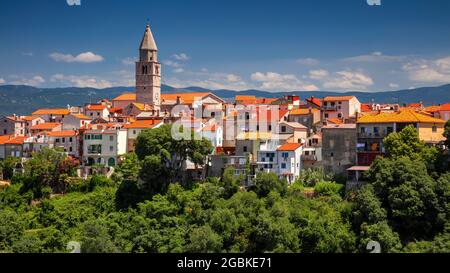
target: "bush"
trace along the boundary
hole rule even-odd
[[[316,194],[320,196],[326,196],[341,195],[343,191],[344,187],[343,185],[332,182],[320,182],[316,184],[315,189]]]
[[[113,181],[105,176],[101,175],[95,175],[91,177],[89,181],[89,191],[91,191],[91,192],[97,187],[111,187],[114,185]]]

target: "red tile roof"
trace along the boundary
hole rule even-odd
[[[343,101],[348,101],[356,97],[352,96],[339,96],[333,97],[329,96],[331,97],[326,97],[325,96],[324,101],[328,102]]]
[[[22,136],[17,136],[19,137],[15,137],[11,139],[10,140],[5,142],[5,144],[18,145],[20,145],[24,143],[27,138],[28,137]]]
[[[32,113],[32,115],[66,115],[70,114],[70,111],[67,109],[40,109]]]
[[[303,144],[299,143],[287,143],[283,145],[276,150],[278,151],[295,151],[300,148]]]
[[[14,137],[15,136],[10,135],[6,135],[4,136],[0,136],[0,145],[3,145],[4,144]]]
[[[108,107],[106,105],[98,104],[96,105],[90,105],[86,106],[86,110],[91,111],[101,111],[105,109],[106,108]]]
[[[322,103],[320,99],[313,97],[310,98],[305,100],[308,102],[316,105],[320,107]]]
[[[61,123],[52,123],[46,122],[48,123],[43,123],[35,125],[31,127],[31,130],[51,130],[61,125]]]
[[[130,124],[124,125],[124,127],[122,128],[129,129],[147,129],[152,128],[162,122],[161,120],[138,120]]]
[[[450,102],[449,104],[445,104],[440,107],[440,111],[450,111]]]
[[[72,137],[77,135],[77,132],[72,130],[67,130],[65,131],[61,131],[49,132],[48,131],[47,136],[54,137]]]

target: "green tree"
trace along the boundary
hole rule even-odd
[[[114,246],[113,240],[109,234],[104,221],[100,220],[93,220],[87,222],[83,224],[82,232],[81,245],[81,253],[115,253],[119,251],[115,245]]]
[[[138,178],[140,167],[140,163],[136,153],[129,153],[125,155],[123,159],[118,166],[116,170],[116,172],[121,174],[123,179],[126,180],[136,181]]]
[[[1,164],[2,169],[3,173],[3,179],[5,180],[11,180],[14,174],[14,170],[19,163],[21,162],[20,158],[12,157],[8,156],[4,161],[0,162]]]
[[[355,226],[360,227],[364,223],[371,224],[375,224],[379,222],[387,220],[387,211],[383,208],[381,203],[375,194],[374,190],[372,185],[367,185],[360,189],[357,194],[356,198],[354,202],[353,215],[353,219]]]
[[[428,164],[434,164],[437,158],[438,150],[434,147],[430,147],[426,146],[424,142],[419,139],[418,130],[411,125],[406,127],[400,132],[395,132],[390,134],[384,139],[383,144],[385,148],[387,157],[395,159],[395,158],[406,157],[410,158],[412,160],[424,160]]]
[[[370,241],[375,241],[381,244],[381,253],[387,253],[398,252],[401,250],[402,246],[398,233],[393,232],[391,228],[385,220],[380,222],[371,224],[363,223],[361,227],[361,231],[360,238],[361,236],[360,244],[360,248],[361,252],[367,252],[367,246]]]
[[[181,181],[183,170],[183,164],[187,159],[197,165],[203,165],[205,160],[206,156],[210,154],[212,150],[212,146],[210,141],[203,137],[200,141],[193,131],[190,140],[177,140],[172,137],[172,125],[164,125],[156,129],[151,129],[143,131],[138,137],[136,141],[136,153],[139,160],[144,161],[146,160],[148,165],[155,167],[159,166],[161,173],[157,178],[163,178],[169,182],[174,182]],[[144,165],[141,170],[141,176],[154,179],[155,172],[148,170]],[[142,173],[142,171],[147,172],[151,173]],[[149,180],[144,181],[149,183]],[[143,165],[147,163],[143,162]]]
[[[275,173],[268,173],[260,172],[262,173],[258,173],[256,177],[253,182],[254,182],[255,186],[255,191],[258,195],[260,197],[265,197],[272,191],[276,191],[282,195],[286,194],[288,187],[287,181],[283,179],[279,179]]]
[[[450,120],[448,120],[445,124],[444,130],[444,134],[443,134],[446,139],[445,143],[447,147],[447,149],[450,149]]]
[[[196,228],[193,229],[190,236],[188,245],[186,247],[187,252],[194,253],[220,253],[222,250],[222,237],[212,230],[212,228],[208,225],[207,225]]]

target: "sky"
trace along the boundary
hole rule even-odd
[[[148,21],[159,49],[159,59],[162,64],[163,83],[176,87],[196,86],[211,89],[286,91],[383,91],[442,85],[450,82],[450,0],[379,0],[382,5],[369,5],[367,0],[222,0],[132,0],[0,0],[0,84],[23,84],[40,87],[65,87],[69,86],[105,88],[115,86],[134,86],[134,63],[138,55],[138,48]],[[81,5],[68,5],[73,3],[78,1]]]

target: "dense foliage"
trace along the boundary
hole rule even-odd
[[[14,177],[12,185],[0,191],[0,252],[66,252],[67,242],[80,241],[83,252],[109,253],[114,252],[154,253],[209,252],[253,253],[267,252],[326,253],[367,252],[366,247],[369,241],[379,241],[383,252],[450,252],[450,173],[436,171],[428,166],[431,159],[417,155],[429,149],[421,144],[413,130],[407,129],[399,135],[386,139],[387,156],[376,160],[367,176],[369,183],[358,191],[346,193],[343,185],[333,181],[333,177],[320,170],[304,172],[300,179],[289,187],[285,181],[272,174],[259,174],[254,181],[254,187],[247,189],[240,187],[241,177],[234,177],[232,169],[226,169],[223,178],[209,178],[199,184],[165,183],[163,187],[155,182],[178,179],[168,167],[172,159],[165,153],[177,147],[171,139],[162,140],[168,128],[161,128],[156,142],[151,141],[154,130],[147,131],[138,139],[137,154],[126,154],[112,179],[97,174],[85,181],[73,178],[72,167],[67,167],[66,159],[55,151],[47,150],[34,156],[25,166],[25,176]],[[196,148],[197,144],[185,143],[181,147],[194,150],[183,154],[187,157],[206,150]],[[408,141],[408,145],[398,146],[390,143]],[[59,191],[66,194],[48,196]]]

